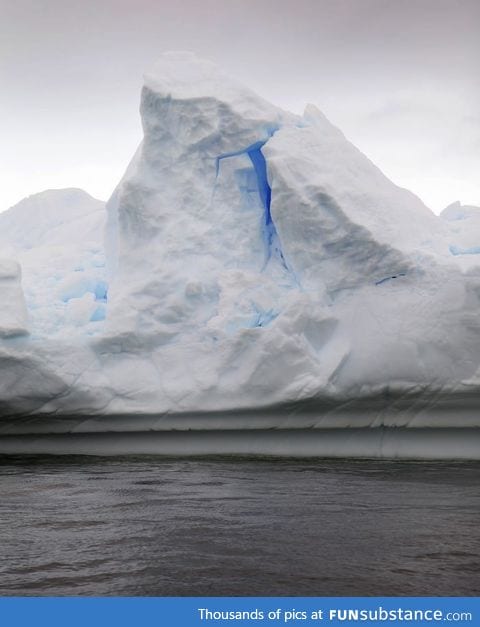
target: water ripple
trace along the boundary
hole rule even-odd
[[[480,569],[480,463],[242,459],[76,458],[26,458],[0,457],[0,539],[3,557],[0,566],[0,595],[293,595],[480,595]]]

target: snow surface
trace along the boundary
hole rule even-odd
[[[141,101],[144,139],[106,207],[79,190],[48,191],[26,199],[0,217],[1,255],[21,263],[28,318],[27,322],[16,264],[0,263],[0,294],[12,303],[0,315],[0,400],[5,434],[20,429],[21,416],[49,416],[58,419],[62,431],[81,428],[72,416],[93,416],[88,429],[140,429],[146,416],[152,431],[169,415],[179,426],[186,415],[198,426],[208,424],[207,416],[218,415],[223,426],[231,419],[240,430],[268,414],[262,429],[288,422],[289,428],[377,426],[480,426],[477,404],[480,380],[480,209],[450,207],[438,218],[413,194],[394,185],[311,104],[301,117],[282,111],[232,80],[212,64],[187,53],[165,53],[145,79]],[[256,418],[238,417],[245,411],[253,411]]]

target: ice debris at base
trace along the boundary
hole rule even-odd
[[[480,385],[480,256],[470,252],[480,245],[480,209],[451,207],[438,218],[412,193],[393,184],[311,104],[300,117],[280,110],[223,74],[216,66],[186,53],[166,53],[146,77],[140,102],[144,139],[106,207],[79,190],[50,191],[28,198],[0,216],[2,256],[19,262],[28,314],[27,322],[18,278],[0,278],[0,369],[0,409],[3,415],[156,415],[251,408],[327,399],[325,414],[335,415],[335,407],[361,398],[421,397],[437,404],[442,395],[471,395]],[[18,266],[2,262],[5,272]]]

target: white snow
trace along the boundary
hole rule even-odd
[[[20,341],[0,340],[0,365],[8,362],[11,376],[0,381],[3,415],[55,415],[66,432],[80,428],[62,416],[96,416],[87,429],[154,429],[171,415],[170,430],[186,416],[207,429],[211,415],[220,415],[223,426],[241,412],[253,411],[255,419],[242,414],[235,423],[239,430],[264,417],[263,427],[344,427],[393,425],[458,427],[464,414],[467,427],[480,426],[475,403],[480,387],[480,255],[473,253],[480,244],[480,209],[454,207],[437,217],[411,193],[394,185],[310,104],[301,117],[277,109],[211,65],[187,53],[167,53],[146,76],[141,105],[144,139],[106,207],[79,190],[50,191],[27,199],[0,217],[0,240],[5,256],[21,263],[31,334]],[[17,429],[15,421],[7,423],[9,434]]]

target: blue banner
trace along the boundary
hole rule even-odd
[[[393,624],[410,626],[446,624],[475,627],[480,626],[480,599],[470,597],[403,597],[399,598],[359,597],[268,597],[242,598],[208,597],[194,598],[190,597],[160,598],[112,597],[92,598],[70,597],[49,598],[43,597],[0,598],[1,624],[10,627],[85,627],[128,626],[183,627],[242,626],[269,625],[273,626],[350,625],[376,626]]]

